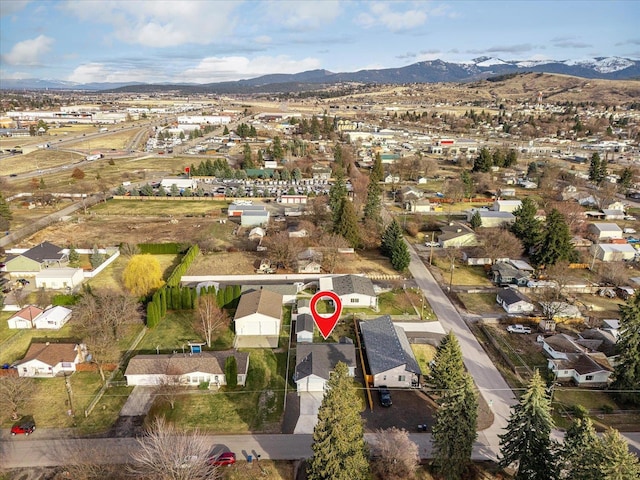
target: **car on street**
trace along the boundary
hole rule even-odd
[[[385,386],[380,386],[378,389],[380,402],[381,406],[385,407],[389,407],[392,406],[392,402],[391,395],[389,389]]]
[[[27,436],[35,431],[36,427],[35,421],[32,416],[24,416],[12,426],[11,431],[11,435],[14,436],[19,434],[23,434]]]
[[[236,463],[236,454],[233,452],[227,451],[215,456],[209,457],[209,464],[215,466],[222,466],[226,465],[229,466]]]
[[[517,324],[513,325],[509,325],[506,330],[510,333],[516,333],[527,334],[531,333],[531,328],[529,327],[524,326],[520,324]]]

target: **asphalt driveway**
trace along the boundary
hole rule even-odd
[[[418,390],[395,390],[391,389],[391,394],[393,405],[390,407],[382,407],[379,401],[377,389],[372,389],[372,394],[374,401],[374,409],[372,411],[367,408],[361,415],[365,421],[365,432],[373,432],[377,429],[384,429],[392,427],[402,428],[411,433],[418,433],[418,424],[427,424],[427,431],[431,431],[434,421],[435,408],[433,403],[425,394]]]

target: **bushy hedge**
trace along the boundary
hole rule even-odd
[[[181,278],[186,272],[200,251],[198,245],[192,245],[187,251],[183,257],[179,265],[178,264],[167,280],[167,286],[177,286],[180,284]]]
[[[179,254],[187,250],[189,246],[184,244],[174,242],[172,243],[145,243],[137,244],[141,254],[154,254],[158,255],[165,254]]]

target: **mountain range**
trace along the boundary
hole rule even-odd
[[[149,84],[136,82],[126,83],[87,83],[83,84],[57,80],[25,79],[20,80],[0,79],[0,89],[39,89],[135,92],[176,90],[188,93],[259,93],[312,90],[339,83],[388,84],[451,82],[465,82],[514,73],[533,72],[560,74],[592,79],[608,79],[613,80],[640,79],[640,61],[621,57],[600,57],[584,60],[568,60],[508,61],[491,57],[480,57],[468,62],[457,63],[440,60],[418,62],[404,67],[336,73],[325,70],[314,70],[293,74],[272,74],[244,80],[201,84]]]

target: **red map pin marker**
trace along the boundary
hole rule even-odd
[[[337,324],[341,314],[342,308],[342,303],[339,297],[335,292],[329,291],[320,291],[313,296],[310,302],[310,310],[315,323],[325,340],[327,339]],[[324,298],[330,298],[333,302],[335,306],[335,312],[329,316],[326,316],[318,313],[316,307],[319,300]]]

